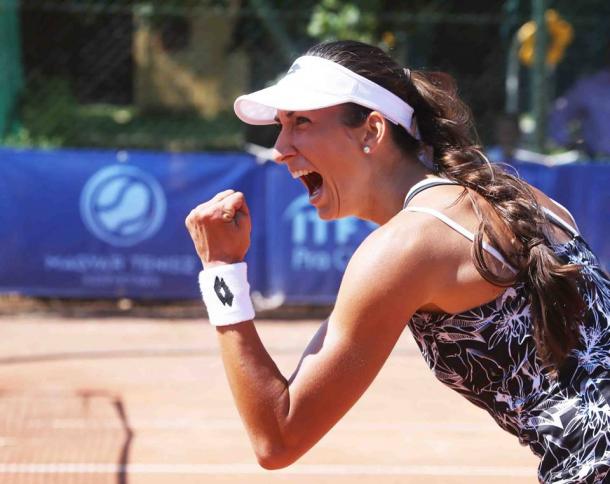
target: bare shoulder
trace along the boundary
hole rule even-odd
[[[558,216],[563,220],[571,225],[576,228],[576,222],[574,218],[570,212],[564,207],[540,190],[528,184],[528,186],[534,194],[538,202],[541,206],[546,208]]]
[[[428,285],[438,290],[440,281],[456,281],[455,274],[465,265],[471,265],[471,242],[429,214],[402,210],[386,223],[370,234],[355,253],[353,259],[353,265],[357,267],[382,267],[398,281],[401,277],[403,283],[407,283],[409,278],[415,277],[422,291]],[[479,222],[470,202],[461,186],[439,186],[421,193],[413,199],[413,204],[442,213],[471,231],[475,231]]]
[[[357,318],[363,317],[368,319],[381,317],[385,322],[394,321],[398,323],[407,321],[415,311],[429,303],[433,297],[434,281],[439,276],[436,270],[438,253],[430,225],[424,219],[413,214],[401,213],[388,222],[371,233],[356,250],[349,263],[343,278],[337,299],[336,310],[341,311],[348,305],[351,313]]]

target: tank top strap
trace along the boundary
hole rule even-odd
[[[552,211],[545,207],[542,207],[542,210],[548,220],[552,223],[561,228],[568,233],[572,235],[572,237],[576,237],[580,235],[579,231],[573,227],[560,217]],[[567,211],[567,209],[556,202],[554,202],[558,205],[563,208]]]
[[[458,183],[454,181],[438,177],[436,178],[427,178],[417,183],[411,187],[406,196],[403,204],[403,208],[407,207],[408,203],[418,194],[427,189],[435,186],[446,185],[457,185]]]
[[[473,242],[476,239],[473,233],[443,213],[435,209],[424,207],[412,206],[414,207],[406,207],[404,210],[411,212],[416,212],[428,214],[440,220],[448,226]],[[483,240],[481,247],[494,257],[512,272],[516,274],[518,271],[510,265],[499,251]]]
[[[426,207],[408,207],[408,205],[415,196],[425,190],[436,186],[447,185],[459,185],[456,181],[438,177],[436,178],[427,178],[413,185],[406,195],[403,205],[403,209],[407,211],[425,213],[430,215],[438,219],[468,239],[474,242],[474,234],[438,210]],[[580,235],[579,231],[552,211],[545,207],[541,207],[543,212],[549,221],[575,237]],[[505,259],[499,251],[487,243],[483,241],[483,248],[515,274],[517,272]],[[567,211],[563,206],[554,200],[551,200],[558,206]]]

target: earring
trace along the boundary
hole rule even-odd
[[[371,150],[369,146],[367,145],[366,144],[363,148],[363,152],[366,154],[369,154]]]

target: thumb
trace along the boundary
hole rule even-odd
[[[224,208],[222,214],[222,219],[226,222],[232,222],[235,215],[235,211],[234,210],[229,208]]]
[[[240,192],[235,192],[223,200],[222,216],[223,220],[228,222],[233,220],[237,215],[249,217],[249,209],[245,200],[245,196]]]

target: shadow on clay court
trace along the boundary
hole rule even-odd
[[[120,397],[99,391],[82,390],[71,394],[25,393],[0,393],[0,413],[4,416],[0,423],[0,466],[3,483],[12,484],[34,482],[102,483],[127,484],[128,480],[127,469],[134,433],[130,425],[125,407]],[[116,462],[111,473],[106,468],[108,462]]]

